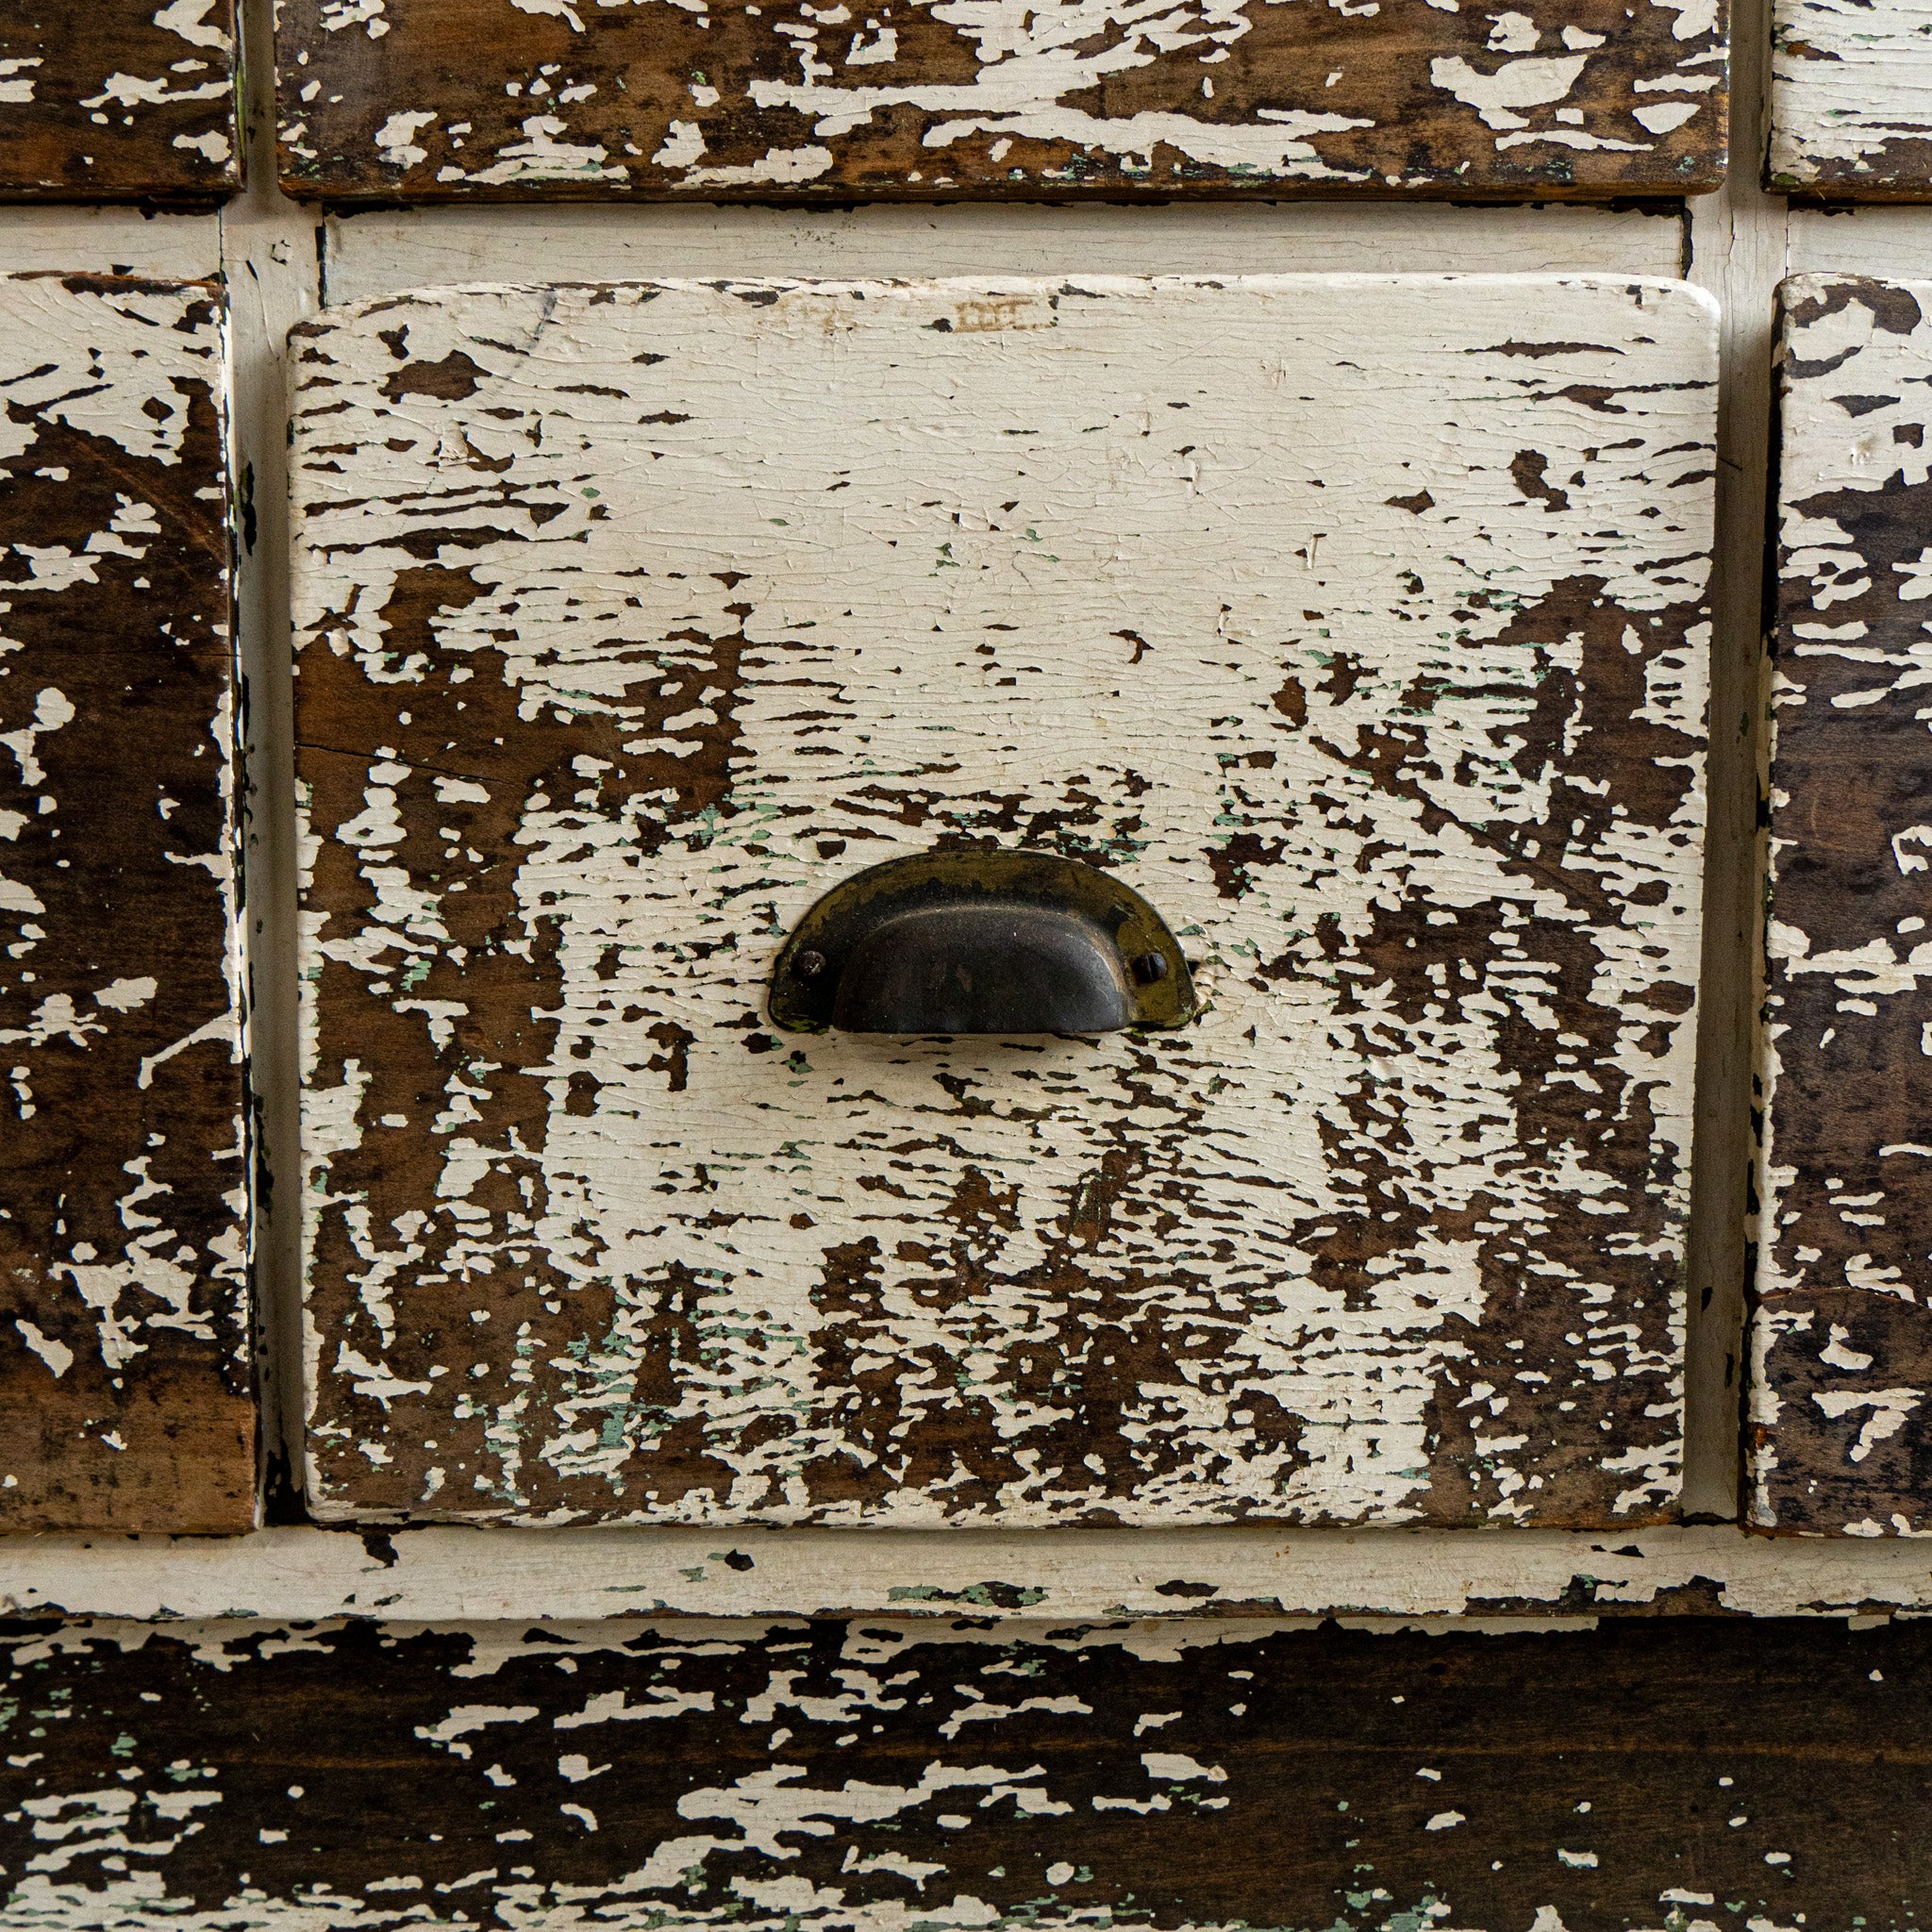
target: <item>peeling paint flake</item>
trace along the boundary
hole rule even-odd
[[[1710,308],[1682,286],[1620,279],[1336,277],[694,284],[424,291],[327,315],[294,334],[300,758],[305,804],[311,1496],[326,1516],[823,1524],[1642,1523],[1676,1497],[1693,982],[1697,957],[1714,356]],[[972,843],[1041,847],[1119,873],[1182,935],[1207,1010],[1181,1033],[1008,1041],[779,1035],[764,990],[784,935],[832,884],[882,858]]]

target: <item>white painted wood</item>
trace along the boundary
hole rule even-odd
[[[368,915],[318,889],[306,923],[304,980],[328,974],[305,1113],[312,1224],[310,1496],[324,1512],[1038,1524],[1107,1509],[1117,1521],[1526,1519],[1655,1512],[1675,1494],[1680,1317],[1670,1306],[1686,1189],[1698,894],[1714,314],[1685,287],[1609,278],[1315,278],[434,291],[327,315],[303,336],[296,407],[296,611],[309,775],[329,785],[393,695],[475,662],[457,739],[376,744],[353,812],[312,822],[317,878],[348,849],[382,905]],[[1024,1048],[825,1038],[747,1053],[776,945],[815,897],[855,868],[964,831],[1053,840],[1066,830],[1159,905],[1199,962],[1210,1010],[1183,1036]],[[427,1129],[473,1075],[357,1043],[385,1009],[487,1060],[509,1018],[471,964],[439,979],[448,888],[396,863],[398,841],[461,808],[463,778],[569,689],[597,691],[617,734],[603,755],[731,774],[714,824],[641,778],[522,808],[524,918],[561,976],[547,1128],[529,1121],[546,1285],[515,1300],[531,1238],[475,1206],[502,1162],[488,1126],[454,1133],[437,1189],[371,1216],[351,1180],[374,1133]],[[1462,1491],[1437,1411],[1493,1321],[1502,1422],[1474,1439],[1495,1490]],[[891,1474],[897,1441],[946,1416],[967,1389],[996,1478]],[[1117,1346],[1139,1366],[1121,1424],[1100,1425],[1095,1360],[1057,1399],[1024,1388],[1026,1336],[1050,1356]],[[846,1425],[833,1355],[908,1359],[891,1439]],[[1580,1086],[1649,1148],[1637,1188],[1537,1097]],[[670,1277],[694,1280],[707,1354],[646,1401],[639,1378],[667,1331]],[[434,555],[472,586],[430,619],[429,654],[390,660],[411,571]],[[656,1501],[655,1442],[685,1418],[710,1457],[703,1479]],[[496,1386],[523,1318],[534,1372],[551,1378],[590,1347],[595,1385]],[[1444,961],[1407,984],[1394,958],[1443,927]],[[950,1317],[920,1286],[960,1268],[979,1284]],[[1527,1269],[1557,1297],[1514,1316],[1496,1298]],[[617,1312],[567,1341],[580,1290]],[[687,1033],[668,1080],[652,1027]],[[1112,1218],[1072,1237],[1090,1191]],[[847,1327],[841,1293],[877,1310]]]
[[[1776,0],[1774,116],[1769,153],[1770,178],[1781,188],[1821,187],[1837,193],[1932,193],[1932,8],[1923,0]]]
[[[1520,1529],[1477,1538],[1456,1532],[1206,1530],[995,1533],[658,1529],[497,1530],[425,1527],[380,1541],[315,1528],[271,1529],[239,1540],[44,1537],[0,1546],[0,1612],[155,1619],[255,1616],[293,1620],[353,1615],[413,1622],[840,1613],[1108,1621],[1124,1617],[1253,1616],[1538,1619],[1587,1607],[1641,1605],[1708,1584],[1724,1609],[1761,1617],[1932,1610],[1932,1557],[1922,1543],[1748,1539],[1730,1527],[1625,1529],[1607,1536]]]
[[[530,279],[599,281],[657,276],[941,276],[953,275],[1601,272],[1667,277],[1680,274],[1685,237],[1678,216],[1564,205],[1488,208],[1385,204],[1236,204],[1147,208],[961,205],[804,210],[749,207],[468,208],[331,216],[325,229],[325,300],[341,305],[424,284]]]
[[[212,213],[145,215],[137,210],[119,207],[76,208],[44,205],[0,206],[0,275],[42,272],[127,275],[159,279],[198,280],[214,278],[221,271],[222,218]]]

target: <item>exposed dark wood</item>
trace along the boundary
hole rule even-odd
[[[234,70],[234,0],[0,0],[0,200],[73,201],[146,198],[198,201],[225,197],[241,185]]]
[[[1725,167],[1725,9],[1676,0],[1533,0],[1507,13],[1408,0],[1351,7],[1295,0],[1190,0],[1158,14],[1121,0],[1070,13],[1011,1],[970,9],[908,0],[852,10],[791,1],[715,7],[431,0],[286,0],[277,31],[284,182],[292,193],[353,200],[622,198],[628,195],[812,199],[1373,192],[1523,196],[1681,193],[1714,187]]]
[[[1770,947],[1766,1045],[1767,1143],[1757,1324],[1763,1363],[1754,1400],[1755,1518],[1767,1527],[1865,1534],[1932,1527],[1932,746],[1918,664],[1925,646],[1924,558],[1932,525],[1931,286],[1804,277],[1787,285]]]
[[[0,736],[9,752],[0,777],[0,1068],[7,1075],[0,1170],[0,1526],[242,1530],[252,1521],[255,1453],[246,1289],[246,1152],[234,901],[235,830],[225,371],[219,291],[209,286],[32,275],[0,283]]]
[[[1919,1926],[1932,1877],[1932,1626],[1669,1618],[1556,1634],[1402,1634],[1255,1625],[1003,1626],[862,1624],[488,1625],[433,1631],[366,1624],[15,1625],[6,1709],[0,1857],[22,1924],[281,1923],[315,1926],[728,1924],[753,1932],[900,1925],[1399,1928],[1864,1927]]]

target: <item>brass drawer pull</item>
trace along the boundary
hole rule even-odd
[[[812,907],[779,956],[772,982],[770,1018],[781,1029],[885,1034],[1092,1034],[1128,1027],[1175,1027],[1198,1011],[1189,969],[1175,939],[1153,906],[1112,875],[1076,860],[1041,852],[967,849],[931,852],[871,867],[838,885]]]

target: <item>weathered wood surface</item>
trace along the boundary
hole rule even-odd
[[[245,1529],[253,1516],[254,1431],[246,1298],[246,1176],[239,977],[224,351],[219,291],[210,285],[21,275],[0,288],[0,1064],[8,1073],[0,1175],[0,1528]]]
[[[421,292],[305,323],[294,341],[299,770],[304,800],[311,1503],[325,1514],[924,1523],[1654,1521],[1675,1495],[1714,375],[1711,308],[1682,286],[1549,278],[1278,278],[1241,282],[686,284]],[[897,854],[986,841],[1047,847],[1119,870],[1182,934],[1212,1010],[1183,1034],[1019,1042],[774,1036],[764,1021],[765,976],[790,926],[839,877]]]
[[[1303,0],[1191,0],[1157,10],[1117,0],[1057,8],[1004,0],[964,8],[914,0],[856,9],[793,1],[703,9],[684,0],[285,0],[278,12],[278,76],[284,183],[293,194],[375,200],[653,195],[815,198],[1384,192],[1455,194],[1681,193],[1715,186],[1724,174],[1726,136],[1724,8],[1715,0],[1544,0],[1497,13],[1419,0],[1352,6]]]
[[[1773,116],[1768,168],[1772,185],[1853,199],[1932,200],[1932,10],[1921,0],[1774,0]]]
[[[640,1928],[720,1924],[774,1932],[942,1926],[1292,1927],[1395,1932],[1436,1924],[1496,1932],[1919,1926],[1932,1874],[1932,1627],[1664,1618],[1560,1633],[1442,1635],[1253,1624],[1067,1626],[800,1622],[451,1627],[49,1624],[11,1634],[0,1827],[8,1924],[46,1932],[115,1925],[382,1927],[403,1924]]]
[[[1932,940],[1926,885],[1932,856],[1932,753],[1920,665],[1926,655],[1925,564],[1932,507],[1932,285],[1800,277],[1785,284],[1782,457],[1772,818],[1772,875],[1754,1438],[1755,1520],[1769,1526],[1867,1535],[1932,1527]]]
[[[235,0],[7,0],[0,7],[0,200],[214,199],[233,193],[240,184],[235,78]]]

